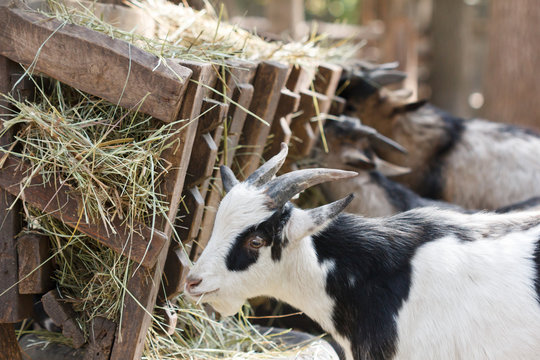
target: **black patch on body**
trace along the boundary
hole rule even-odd
[[[502,207],[495,210],[496,213],[507,213],[513,211],[518,211],[527,210],[533,207],[538,206],[540,205],[540,196],[536,197],[534,197],[526,200]]]
[[[353,215],[341,214],[323,231],[312,237],[319,263],[329,260],[335,261],[335,269],[327,275],[326,291],[336,302],[332,315],[335,328],[339,334],[351,341],[354,359],[388,359],[395,354],[397,342],[397,331],[395,318],[403,303],[408,297],[411,285],[411,261],[418,247],[427,242],[449,235],[454,235],[465,241],[473,240],[473,236],[468,230],[448,223],[442,219],[433,220],[427,219],[417,212],[411,211],[383,220],[361,218]],[[356,279],[355,285],[351,286],[348,279],[352,274]]]
[[[427,199],[423,198],[405,186],[389,179],[376,170],[369,173],[371,180],[379,185],[385,192],[386,197],[398,212],[403,212],[420,207],[432,206],[444,209],[449,209],[461,212],[465,212],[465,210],[457,205],[451,204],[445,202]]]
[[[419,186],[417,190],[421,196],[433,199],[441,199],[443,194],[443,190],[445,186],[443,174],[447,155],[451,152],[460,141],[466,126],[466,121],[461,118],[453,116],[431,105],[426,105],[433,109],[443,122],[445,136],[441,140],[429,162],[427,171],[423,182]]]
[[[271,246],[271,256],[274,261],[280,261],[283,247],[287,245],[287,239],[282,240],[282,236],[283,228],[289,219],[292,211],[292,204],[288,203],[281,208],[277,210],[266,220],[258,224],[247,228],[237,236],[226,258],[226,265],[228,270],[233,271],[242,271],[248,269],[250,265],[256,262],[259,256],[259,250],[250,249],[246,244],[246,241],[253,236],[260,236],[265,242],[264,247]]]

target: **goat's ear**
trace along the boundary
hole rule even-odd
[[[389,177],[402,175],[410,173],[411,169],[407,167],[403,167],[393,164],[382,159],[376,156],[375,155],[374,160],[377,170],[383,175]]]
[[[393,110],[394,114],[397,114],[409,112],[416,111],[427,103],[427,100],[420,100],[418,101],[399,106],[395,107]]]
[[[349,74],[343,77],[340,81],[340,88],[343,88],[343,90],[339,95],[346,99],[352,99],[356,98],[361,99],[365,99],[376,93],[379,90],[379,86],[374,82],[368,79],[363,76],[353,74]]]
[[[294,208],[285,229],[285,234],[289,240],[294,241],[314,234],[323,230],[331,221],[333,219],[347,207],[354,197],[355,195],[351,194],[342,199],[323,206],[308,210],[305,210]]]

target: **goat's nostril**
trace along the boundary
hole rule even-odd
[[[202,279],[198,278],[191,277],[187,276],[189,277],[186,280],[186,289],[188,292],[192,292],[193,288],[194,288],[202,282]]]

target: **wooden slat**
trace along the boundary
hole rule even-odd
[[[53,282],[51,278],[53,269],[50,261],[47,261],[50,255],[49,248],[50,250],[48,237],[41,234],[31,233],[23,233],[17,240],[17,247],[19,267],[19,282],[18,286],[20,294],[42,294],[53,288]]]
[[[225,119],[225,115],[228,109],[228,105],[211,99],[205,99],[203,102],[203,107],[197,131],[197,135],[192,152],[197,155],[190,162],[187,173],[186,185],[190,188],[199,185],[209,177],[211,176],[217,157],[218,148],[223,129],[221,125]]]
[[[282,89],[285,84],[289,70],[288,66],[276,62],[268,61],[260,63],[253,83],[254,89],[253,98],[250,107],[250,111],[267,122],[267,124],[265,124],[253,116],[248,114],[241,137],[240,144],[245,147],[242,151],[242,154],[237,154],[237,158],[239,163],[237,173],[240,178],[244,178],[255,170],[258,166],[260,162],[266,139],[269,133]]]
[[[290,157],[294,160],[307,156],[315,143],[317,138],[313,129],[317,127],[317,123],[311,121],[317,114],[314,104],[316,100],[319,105],[319,109],[327,109],[330,103],[329,98],[321,94],[310,91],[302,91],[301,94],[299,109],[302,113],[297,117],[293,118],[290,127],[293,134],[293,139],[291,142],[293,145],[290,152]]]
[[[22,200],[60,220],[64,223],[93,238],[116,252],[127,256],[146,267],[151,267],[156,263],[159,252],[163,247],[167,239],[163,232],[152,229],[142,223],[135,223],[133,227],[135,231],[131,234],[129,227],[117,218],[111,221],[115,233],[99,218],[91,219],[87,222],[81,212],[83,201],[79,196],[70,192],[68,185],[62,184],[58,181],[46,184],[40,175],[33,176],[28,185],[21,191],[21,184],[26,183],[30,170],[28,165],[10,155],[6,160],[0,172],[0,187],[15,196],[19,195]]]
[[[0,295],[0,304],[0,323],[14,323],[22,320],[30,316],[32,309],[32,296],[19,294],[16,284],[18,280],[18,265],[17,252],[15,240],[16,235],[20,232],[22,223],[20,202],[13,204],[15,199],[12,195],[3,190],[0,190],[0,217],[1,221],[0,230]],[[0,93],[7,94],[11,89],[11,74],[16,70],[16,65],[4,57],[0,55]],[[8,148],[13,140],[13,131],[9,130],[0,139],[0,146]],[[9,106],[3,97],[0,97],[0,106],[4,109]],[[0,176],[7,172],[0,169]],[[6,119],[0,115],[0,121]],[[0,113],[5,113],[5,111],[0,111]]]
[[[57,326],[62,327],[62,334],[66,337],[71,339],[74,348],[80,348],[86,342],[82,331],[75,320],[76,314],[68,303],[60,299],[58,296],[57,290],[52,290],[42,296],[41,300],[45,311]]]
[[[39,14],[19,9],[0,7],[0,54],[25,65],[32,64],[33,68],[78,89],[82,90],[128,108],[139,107],[139,111],[153,116],[163,121],[169,122],[176,119],[187,84],[191,74],[190,70],[171,61],[161,64],[159,58],[118,39],[113,39],[106,35],[80,26],[67,24],[55,19],[51,19]]]
[[[101,317],[97,317],[92,322],[89,342],[84,356],[82,360],[108,360],[110,356],[111,351],[114,340],[116,328],[116,323]]]
[[[126,295],[123,307],[123,317],[118,329],[111,353],[111,360],[137,359],[141,357],[148,329],[151,324],[152,314],[156,301],[170,244],[170,236],[172,232],[171,221],[162,225],[167,238],[167,244],[160,253],[154,268],[150,269],[140,268],[132,273],[129,279],[128,286],[129,295]],[[193,96],[192,100],[185,102],[180,111],[180,118],[193,120],[198,117],[202,102],[208,91],[202,84],[213,87],[215,80],[215,74],[213,69],[205,64],[185,63],[193,72],[193,80],[198,82],[191,82],[187,94]],[[173,167],[186,168],[185,160],[189,161],[190,156],[185,152],[183,156],[176,158],[177,161],[173,162]],[[173,182],[177,188],[183,186],[184,176],[178,176]],[[169,181],[167,175],[164,181]]]
[[[184,200],[185,206],[189,212],[185,212],[182,216],[181,220],[176,224],[176,230],[182,242],[188,242],[193,240],[196,238],[199,231],[204,209],[204,198],[201,194],[197,186],[190,188],[185,193]]]
[[[0,323],[0,360],[22,360],[21,351],[15,335],[14,328],[12,324]]]
[[[224,147],[224,153],[223,158],[226,165],[231,166],[240,138],[247,115],[246,109],[248,109],[252,100],[254,89],[251,84],[239,84],[236,88],[232,98],[239,106],[231,104],[229,111],[230,121],[227,130],[227,138],[226,147]]]
[[[318,66],[316,74],[313,81],[313,90],[319,93],[330,97],[334,96],[336,90],[342,73],[342,69],[340,66],[332,64],[322,64]]]
[[[283,141],[288,144],[290,139],[290,132],[289,125],[292,119],[292,115],[298,108],[300,99],[300,95],[296,94],[286,88],[281,91],[281,96],[278,105],[273,123],[270,132],[273,137],[271,147],[264,153],[264,158],[268,159],[280,152],[280,145]],[[285,124],[280,120],[285,119]]]
[[[308,90],[309,89],[313,79],[314,73],[313,71],[305,67],[299,66],[294,66],[291,71],[286,84],[286,88],[295,93],[298,93],[304,90]]]

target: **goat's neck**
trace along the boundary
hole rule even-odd
[[[282,273],[277,276],[278,281],[274,284],[272,294],[266,294],[275,297],[297,308],[316,321],[328,332],[333,333],[334,329],[331,316],[333,309],[334,301],[328,295],[325,290],[326,282],[326,275],[329,269],[333,265],[329,263],[319,263],[313,245],[311,237],[302,238],[299,242],[290,245],[285,251],[291,253],[285,255],[282,260],[284,263],[281,269]]]

